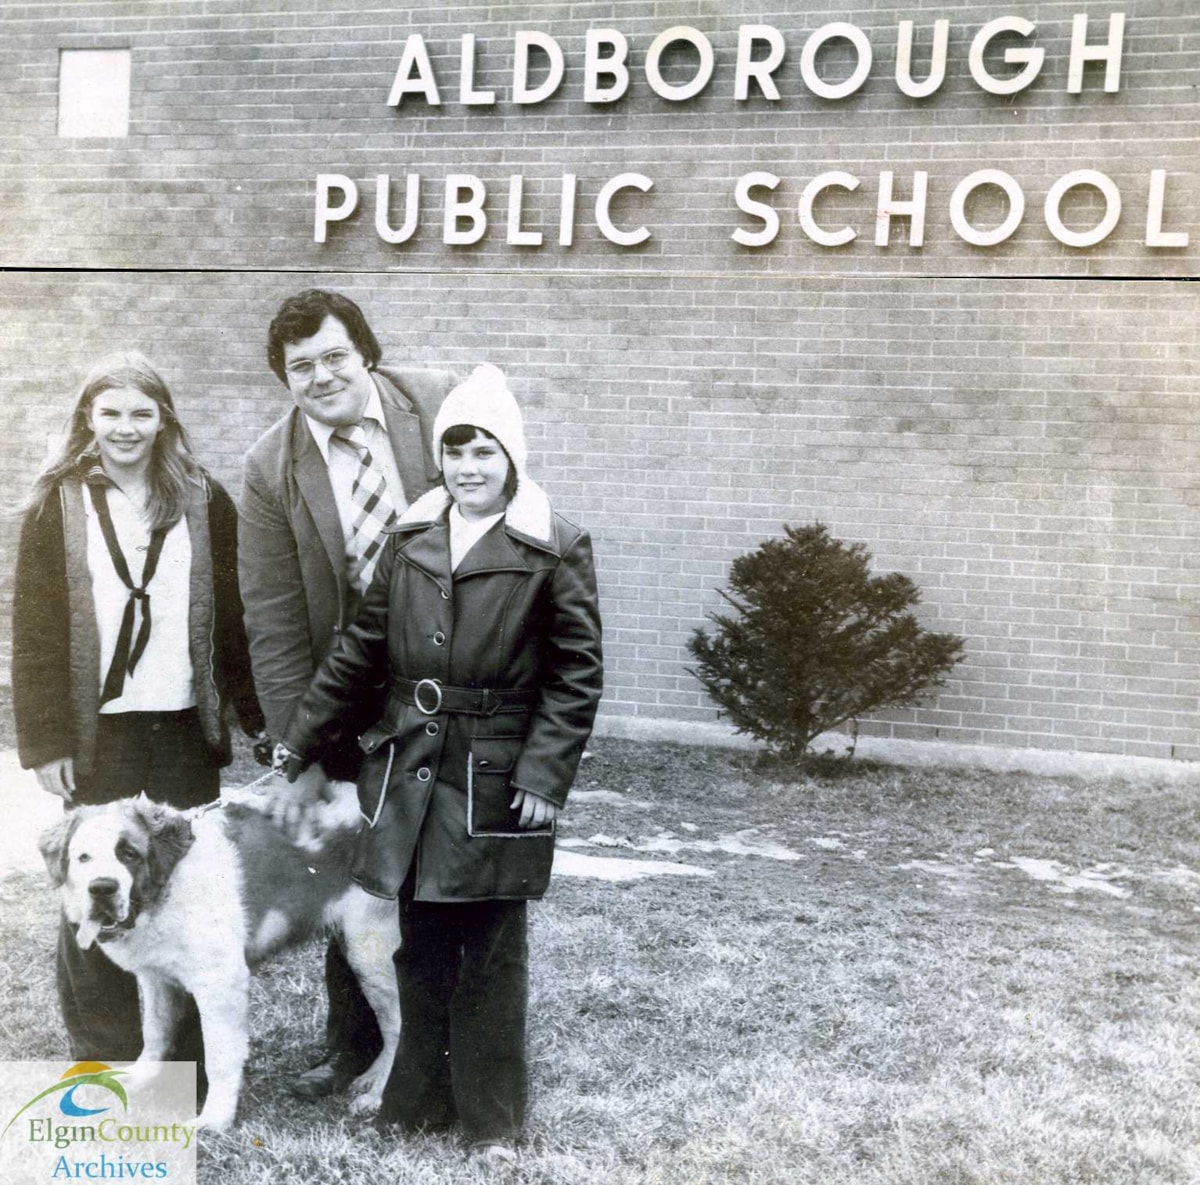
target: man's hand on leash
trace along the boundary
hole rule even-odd
[[[281,744],[276,744],[273,755],[273,768],[287,778],[288,790],[276,790],[272,805],[272,820],[291,840],[299,839],[309,831],[310,816],[321,802],[327,798],[329,781],[324,771],[318,763],[305,767],[304,759]]]
[[[274,745],[267,731],[264,729],[253,735],[252,739],[253,743],[252,750],[255,762],[260,766],[273,767],[274,751]]]
[[[296,783],[305,769],[307,764],[304,758],[294,752],[281,742],[274,746],[271,763],[273,768],[284,775],[289,785]]]
[[[517,789],[516,795],[510,805],[512,810],[520,810],[519,825],[524,829],[532,829],[548,827],[555,821],[559,808],[552,802],[524,789]]]
[[[71,802],[76,788],[75,781],[73,757],[69,756],[53,760],[35,768],[34,772],[43,791],[61,798],[66,802]]]

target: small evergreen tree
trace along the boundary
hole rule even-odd
[[[752,734],[788,759],[801,756],[818,734],[849,721],[853,724],[850,753],[856,741],[858,716],[876,709],[911,704],[945,682],[945,676],[963,656],[964,640],[956,635],[923,630],[910,610],[919,602],[919,591],[911,579],[899,573],[871,576],[867,547],[833,538],[824,524],[784,527],[785,539],[770,540],[732,562],[728,590],[720,593],[736,613],[712,613],[713,633],[698,626],[688,644],[697,665],[692,671],[739,732]]]

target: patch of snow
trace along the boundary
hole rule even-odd
[[[633,849],[634,845],[631,840],[626,837],[614,837],[601,833],[596,833],[586,839],[582,839],[574,837],[560,838],[558,842],[559,846],[577,847],[587,845],[600,847]]]
[[[564,850],[561,842],[554,856],[553,875],[596,879],[612,882],[631,882],[649,877],[668,875],[709,877],[713,875],[711,870],[672,861],[638,860],[610,857],[597,857],[571,850]]]
[[[558,847],[577,848],[583,846],[621,848],[633,851],[676,854],[683,851],[690,851],[760,857],[791,862],[801,859],[800,855],[775,842],[757,838],[754,828],[740,831],[731,836],[722,836],[714,841],[678,838],[667,830],[654,837],[641,839],[635,842],[627,837],[615,837],[602,833],[596,833],[584,840],[576,837],[559,838]]]
[[[1064,865],[1052,860],[1018,857],[1014,857],[1009,866],[1016,868],[1037,881],[1049,884],[1062,891],[1071,892],[1078,890],[1093,891],[1120,898],[1128,898],[1132,891],[1123,886],[1112,883],[1115,879],[1130,876],[1129,871],[1121,866],[1106,864],[1072,873]]]
[[[819,848],[826,850],[835,850],[844,849],[847,845],[841,840],[836,838],[826,837],[810,837],[809,842]]]
[[[1175,886],[1192,890],[1200,889],[1200,873],[1183,865],[1177,865],[1173,868],[1161,870],[1151,873],[1152,878]]]
[[[731,836],[721,836],[715,841],[693,840],[681,840],[665,835],[654,838],[635,845],[635,850],[677,853],[684,850],[692,850],[707,853],[719,852],[732,855],[753,856],[790,862],[800,860],[800,855],[773,841],[757,839],[754,835],[756,828],[740,831]]]
[[[645,808],[650,805],[646,801],[629,799],[626,795],[620,792],[606,789],[596,789],[576,788],[571,791],[570,799],[571,803],[605,803]]]
[[[0,877],[15,872],[44,872],[45,868],[37,846],[38,835],[63,817],[63,803],[61,799],[42,790],[33,771],[21,770],[15,750],[0,752],[0,815],[5,821],[0,837]]]
[[[938,876],[952,878],[958,878],[966,875],[968,871],[965,867],[932,860],[916,860],[895,866],[900,870],[910,870],[923,872]]]
[[[1042,859],[1015,857],[1006,866],[1016,868],[1035,880],[1045,882],[1055,882],[1060,881],[1065,870],[1061,865],[1054,861]]]

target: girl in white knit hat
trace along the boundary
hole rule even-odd
[[[435,420],[433,446],[445,483],[413,504],[393,527],[356,622],[320,669],[285,733],[291,776],[320,754],[322,737],[368,687],[385,679],[390,692],[382,719],[363,735],[359,796],[364,822],[355,859],[354,878],[372,894],[398,898],[403,944],[395,956],[403,1019],[400,1050],[385,1092],[380,1122],[408,1133],[458,1127],[480,1156],[509,1160],[523,1127],[528,1092],[525,1041],[528,983],[526,901],[542,897],[549,883],[555,828],[592,726],[602,687],[601,632],[588,534],[552,510],[544,491],[528,477],[522,415],[499,369],[484,364],[449,394]]]

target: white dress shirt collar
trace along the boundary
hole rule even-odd
[[[337,429],[305,415],[305,419],[311,434],[326,464],[329,463],[330,439]],[[363,421],[373,420],[386,431],[386,423],[377,383],[372,375],[372,389],[363,413]]]

